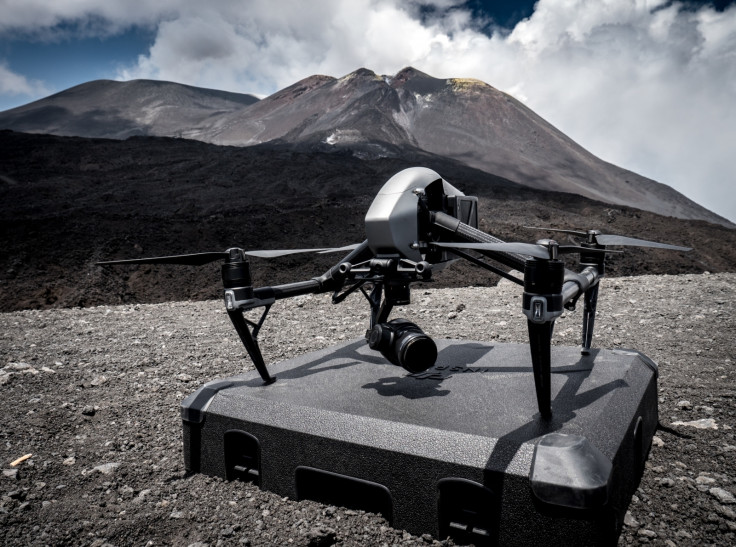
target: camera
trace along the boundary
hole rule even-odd
[[[434,365],[438,354],[435,342],[415,324],[405,319],[395,319],[388,322],[376,324],[368,333],[368,342],[371,349],[378,351],[389,361],[393,364],[402,367],[412,373],[422,372]]]

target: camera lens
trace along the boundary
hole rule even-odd
[[[369,346],[373,349],[381,352],[384,357],[392,363],[403,368],[412,373],[424,371],[434,365],[437,357],[437,348],[433,340],[428,336],[415,324],[403,319],[395,319],[389,322],[375,325],[369,334],[368,338]]]
[[[405,334],[398,342],[398,350],[399,362],[401,366],[412,373],[424,371],[434,365],[438,354],[436,344],[430,337],[423,333],[421,334],[411,332]]]

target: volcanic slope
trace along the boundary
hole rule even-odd
[[[223,250],[235,246],[253,249],[319,248],[361,242],[365,237],[364,216],[384,182],[404,168],[419,165],[430,167],[466,194],[479,196],[479,228],[507,241],[531,241],[551,235],[566,243],[566,236],[528,229],[523,226],[590,229],[694,247],[689,253],[630,247],[622,254],[609,255],[606,275],[736,271],[736,230],[705,222],[665,217],[635,209],[612,206],[570,194],[540,191],[520,186],[444,158],[425,154],[409,161],[395,158],[363,160],[346,153],[301,152],[260,146],[248,147],[217,146],[192,140],[151,137],[110,140],[0,132],[0,248],[0,310],[219,298],[222,291],[219,266],[125,266],[102,268],[95,261]],[[299,281],[320,275],[342,258],[334,255],[295,255],[269,260],[252,258],[253,281],[257,287]],[[436,275],[432,286],[494,285],[499,277],[462,260]]]
[[[394,157],[408,158],[419,150],[449,158],[469,166],[533,188],[573,193],[608,203],[634,207],[673,217],[706,220],[734,228],[733,224],[692,201],[670,187],[611,164],[591,154],[515,99],[481,81],[464,79],[437,79],[410,67],[392,76],[381,76],[362,68],[341,78],[315,74],[259,101],[248,95],[239,103],[233,94],[170,84],[156,94],[154,82],[93,82],[0,114],[0,128],[30,132],[97,137],[124,138],[132,134],[185,137],[221,145],[248,146],[265,143],[276,144],[299,150],[347,150],[361,158]]]
[[[255,96],[189,86],[167,81],[137,80],[122,82],[107,80],[97,80],[88,82],[26,105],[0,113],[0,126],[22,132],[120,139],[138,135],[189,137],[210,126],[212,117],[223,112],[234,112],[259,101]]]

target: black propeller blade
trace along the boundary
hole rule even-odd
[[[688,247],[667,244],[619,235],[603,234],[596,230],[591,230],[587,232],[576,230],[548,228],[525,226],[525,228],[543,231],[563,233],[574,235],[587,238],[589,243],[595,243],[603,245],[638,246],[642,247],[657,248],[681,251],[691,251],[692,249]]]
[[[636,246],[674,250],[683,251],[689,251],[693,249],[687,247],[661,243],[623,236],[615,235],[608,235],[602,234],[594,236],[597,242],[602,245],[611,245]]]
[[[432,242],[433,245],[446,248],[469,249],[513,253],[530,256],[542,259],[549,259],[553,258],[550,246],[538,244],[524,243],[478,243]],[[568,254],[584,252],[588,253],[590,252],[609,253],[618,251],[606,251],[602,249],[592,249],[576,246],[557,246],[557,254]]]
[[[221,252],[210,252],[170,256],[120,260],[97,262],[96,265],[143,264],[167,264],[190,265],[199,266],[219,260],[224,260],[231,256],[230,250]],[[238,249],[239,253],[259,258],[274,258],[293,254],[314,252],[319,254],[353,250],[361,244],[353,244],[337,248],[288,249],[276,250],[262,250],[246,251]]]
[[[135,259],[120,260],[97,262],[96,265],[140,264],[168,264],[191,265],[202,265],[227,258],[230,254],[226,252],[208,252],[202,253],[160,257],[154,257]]]

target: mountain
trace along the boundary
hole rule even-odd
[[[589,152],[512,97],[481,81],[465,79],[437,79],[410,67],[389,78],[362,68],[341,78],[313,75],[259,101],[252,97],[161,82],[92,82],[0,114],[0,128],[29,132],[92,137],[125,138],[133,134],[184,137],[220,145],[247,146],[266,143],[298,150],[348,150],[359,158],[410,157],[418,152],[434,154],[533,188],[573,193],[611,204],[630,206],[673,217],[704,220],[732,227],[732,223],[692,201],[670,187],[604,161]]]
[[[231,113],[258,102],[255,96],[189,86],[166,81],[138,80],[123,82],[107,80],[97,80],[76,86],[38,101],[0,113],[0,127],[22,132],[121,139],[142,135],[188,137],[190,133],[210,127],[210,119],[225,112]]]
[[[248,147],[219,146],[188,139],[137,137],[121,140],[31,134],[0,130],[0,281],[0,310],[139,302],[221,298],[220,266],[131,266],[112,269],[96,267],[95,261],[214,251],[236,246],[251,249],[324,248],[359,242],[365,238],[364,217],[377,192],[392,175],[419,162],[436,171],[456,187],[479,198],[479,228],[507,241],[531,241],[550,235],[543,230],[529,230],[525,226],[593,229],[692,247],[688,253],[631,247],[607,258],[607,276],[736,271],[736,230],[703,221],[670,218],[641,210],[601,203],[574,194],[531,189],[439,156],[363,160],[352,154],[297,151],[264,145]],[[251,258],[255,286],[275,285],[318,277],[341,258],[332,255],[306,254],[270,259]],[[495,285],[498,276],[461,260],[437,275],[431,286]]]

